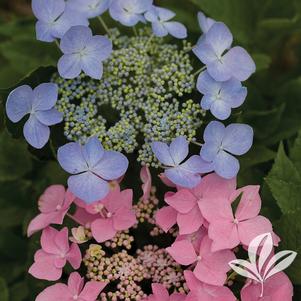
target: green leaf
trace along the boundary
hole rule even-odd
[[[261,53],[253,53],[252,56],[253,60],[254,59],[256,66],[256,72],[258,72],[269,68],[271,64],[272,60],[271,57],[265,54]]]
[[[0,300],[3,301],[9,301],[9,293],[8,288],[6,282],[3,278],[0,278]]]
[[[6,131],[0,133],[0,150],[1,148],[0,157],[0,181],[8,181],[17,179],[22,177],[31,170],[32,166],[31,159],[26,146],[25,142],[21,141],[14,140],[10,137]]]
[[[301,130],[300,130],[297,138],[290,152],[290,156],[295,166],[299,172],[300,174],[301,172]]]
[[[22,301],[27,299],[29,295],[29,289],[27,284],[26,281],[16,282],[11,288],[10,286],[10,301]]]
[[[275,225],[276,233],[279,234],[282,240],[279,247],[283,250],[291,250],[297,252],[298,254],[295,260],[289,268],[284,272],[288,273],[294,284],[301,284],[301,255],[300,257],[301,251],[301,225],[300,221],[301,217],[301,210],[296,211],[296,212],[284,215],[281,218]]]
[[[287,156],[284,150],[283,144],[281,143],[279,148],[275,162],[272,169],[268,175],[266,179],[265,179],[278,205],[283,213],[291,213],[301,208],[301,202],[300,198],[301,192],[301,177],[291,160]]]

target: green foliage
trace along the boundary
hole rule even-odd
[[[6,282],[3,278],[0,278],[0,300],[3,301],[9,301],[9,293],[8,288]]]

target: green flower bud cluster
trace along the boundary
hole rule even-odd
[[[142,29],[137,36],[129,37],[120,35],[117,29],[113,29],[110,37],[113,41],[114,50],[111,56],[104,64],[104,74],[100,81],[89,78],[83,74],[72,80],[63,79],[55,75],[52,80],[59,85],[59,99],[57,105],[57,109],[64,114],[64,133],[68,140],[77,141],[84,143],[89,137],[94,135],[98,136],[106,149],[111,149],[128,153],[138,152],[138,160],[143,164],[157,166],[157,162],[152,153],[150,145],[152,141],[171,142],[176,136],[183,135],[189,140],[194,140],[197,128],[201,125],[204,114],[199,105],[193,102],[189,97],[194,90],[195,78],[189,55],[187,51],[192,46],[184,40],[182,48],[177,45],[167,44],[163,38],[153,37],[148,29]]]

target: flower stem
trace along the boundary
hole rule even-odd
[[[55,38],[55,43],[59,50],[61,50],[60,47],[59,41],[56,39]]]
[[[133,28],[133,33],[134,31],[135,36],[138,36],[138,34],[135,26],[131,27]]]
[[[204,145],[200,143],[195,141],[190,141],[191,143],[196,145],[198,146],[202,146]]]
[[[154,36],[154,34],[152,34],[146,44],[145,48],[147,49],[152,40]]]
[[[98,20],[99,20],[102,26],[107,33],[109,35],[110,35],[110,31],[104,20],[103,20],[101,16],[98,16]]]
[[[198,75],[200,73],[206,69],[208,67],[204,66],[203,67],[196,71],[193,75],[194,76]]]

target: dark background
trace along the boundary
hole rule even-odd
[[[240,185],[260,184],[263,203],[262,214],[272,219],[276,232],[283,238],[279,249],[290,249],[300,253],[295,262],[287,271],[295,286],[295,301],[301,301],[301,75],[301,0],[164,0],[156,2],[176,11],[178,20],[182,21],[189,29],[190,34],[189,38],[194,44],[200,34],[195,13],[200,9],[213,18],[225,22],[233,32],[235,44],[243,46],[249,51],[256,62],[257,72],[246,84],[249,90],[248,98],[243,107],[234,112],[233,121],[251,124],[255,131],[255,141],[252,150],[241,159],[242,167],[238,179]],[[26,273],[33,259],[33,254],[39,243],[38,236],[31,239],[26,238],[26,228],[30,219],[37,213],[37,198],[48,185],[56,183],[65,183],[66,177],[54,160],[44,160],[52,158],[47,147],[44,154],[30,151],[22,138],[13,139],[12,135],[17,137],[11,125],[6,122],[2,104],[0,110],[0,258],[0,301],[26,301],[33,300],[36,293],[42,289],[44,283],[34,279]],[[8,92],[20,82],[34,85],[41,82],[56,63],[59,53],[54,44],[45,44],[35,40],[34,19],[31,14],[30,1],[20,0],[0,0],[0,101],[4,104]]]

